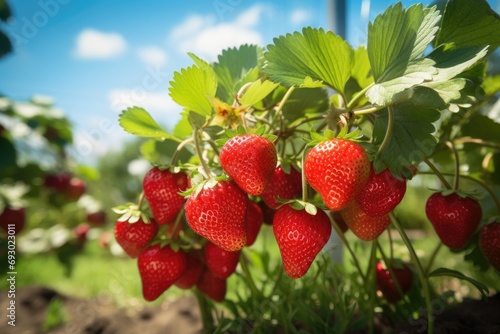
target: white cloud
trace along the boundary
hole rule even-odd
[[[291,13],[290,18],[290,22],[295,25],[299,25],[304,23],[308,21],[312,17],[312,13],[309,11],[305,9],[296,9]]]
[[[155,46],[149,46],[141,48],[137,51],[137,54],[144,63],[153,67],[161,67],[165,65],[167,61],[167,55],[165,51],[159,47]]]
[[[78,58],[89,59],[105,59],[117,57],[125,52],[127,48],[127,44],[123,36],[117,33],[107,33],[88,28],[80,32],[76,39],[76,45],[75,54]]]
[[[246,43],[263,45],[263,37],[256,27],[260,22],[263,14],[271,12],[269,7],[257,4],[244,11],[232,21],[223,23],[215,23],[215,18],[211,16],[192,15],[179,25],[173,29],[169,36],[171,44],[178,46],[179,51],[184,52],[190,51],[201,57],[211,61],[216,60],[216,56],[224,49],[231,47],[236,47]]]

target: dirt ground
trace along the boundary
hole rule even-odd
[[[158,306],[148,306],[137,310],[118,308],[109,300],[83,300],[62,295],[51,289],[39,286],[20,288],[16,292],[16,327],[10,327],[5,319],[0,322],[0,333],[5,334],[71,334],[75,333],[92,334],[152,334],[163,333],[181,334],[202,333],[201,320],[196,299],[192,297],[182,297],[173,302],[165,302]],[[436,314],[435,327],[435,334],[500,334],[500,292],[486,301],[465,299],[463,303],[445,310]],[[49,331],[43,331],[42,328],[50,301],[56,297],[61,301],[68,320],[65,324]],[[376,333],[385,333],[389,332],[402,334],[417,333],[426,333],[425,319],[420,319],[392,331],[383,325],[376,329]],[[9,304],[6,291],[1,291],[0,296],[0,310],[6,310]]]

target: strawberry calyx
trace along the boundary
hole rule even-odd
[[[310,134],[310,138],[302,137],[305,142],[306,142],[307,146],[312,147],[327,140],[335,138],[344,139],[349,140],[355,142],[361,142],[362,134],[359,128],[354,129],[353,131],[349,132],[347,127],[343,127],[337,135],[332,129],[325,129],[323,135],[317,133],[315,129],[311,127]]]
[[[311,215],[316,215],[318,209],[322,209],[326,210],[326,206],[322,205],[322,203],[321,202],[317,202],[307,201],[296,199],[283,199],[279,197],[275,199],[282,204],[279,208],[285,205],[289,205],[292,208],[299,211],[304,210]]]
[[[112,208],[112,211],[120,215],[122,215],[116,220],[120,222],[127,222],[132,224],[137,222],[141,219],[146,224],[150,222],[150,218],[146,213],[141,210],[140,205],[130,202],[123,205],[117,206]]]
[[[480,200],[480,194],[477,188],[475,189],[470,190],[458,189],[459,190],[451,189],[438,189],[428,188],[431,190],[435,192],[439,193],[444,196],[448,196],[454,194],[455,194],[462,198],[466,198],[469,197],[474,199],[478,201]]]
[[[234,137],[239,135],[252,134],[258,135],[265,138],[274,143],[278,137],[275,135],[268,133],[268,129],[264,124],[258,128],[254,129],[248,129],[248,132],[240,123],[235,130],[227,128],[224,131],[221,138],[220,138],[215,141],[217,145],[221,147],[230,139]]]

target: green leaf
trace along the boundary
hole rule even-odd
[[[475,113],[472,117],[468,118],[468,122],[464,124],[461,128],[461,132],[462,136],[469,136],[473,138],[481,139],[487,141],[500,142],[500,124],[496,122],[490,118],[486,116]]]
[[[0,135],[0,152],[2,152],[0,156],[0,170],[9,169],[13,169],[17,168],[17,153],[15,148],[12,142],[8,139]]]
[[[217,79],[215,76],[214,71],[207,70],[197,66],[192,66],[187,68],[183,68],[180,72],[174,72],[173,81],[171,81],[169,91],[170,95],[175,102],[191,111],[204,115],[210,116],[213,110],[210,98],[214,98],[217,87]]]
[[[290,86],[294,85],[299,86],[307,82],[320,81],[343,94],[345,85],[350,76],[353,65],[354,52],[345,40],[330,31],[326,32],[322,29],[318,29],[307,27],[302,30],[302,33],[297,32],[283,36],[274,39],[274,44],[268,45],[268,51],[264,54],[268,62],[263,70],[272,81],[281,83],[285,86]]]
[[[286,120],[292,121],[309,114],[325,113],[328,108],[328,95],[326,90],[322,88],[297,88],[292,93],[286,103],[283,107],[282,112]]]
[[[483,46],[490,45],[489,52],[494,51],[500,44],[500,16],[491,8],[486,0],[451,0],[448,3],[444,12],[439,33],[436,38],[435,45],[448,44],[452,44],[456,47],[479,46]]]
[[[491,96],[500,91],[500,75],[495,75],[497,76],[486,77],[483,83],[482,82],[482,86],[487,96]]]
[[[219,84],[216,95],[223,101],[228,103],[232,103],[234,97],[243,84],[249,82],[256,81],[259,77],[260,64],[262,59],[262,48],[255,45],[244,44],[237,48],[230,48],[222,51],[221,55],[218,56],[218,62],[213,65]]]
[[[160,140],[171,139],[178,142],[182,141],[171,135],[164,130],[151,116],[145,109],[138,107],[132,107],[123,111],[119,116],[119,122],[122,127],[125,131],[138,136],[145,137],[155,138]]]
[[[354,65],[351,71],[351,75],[357,82],[360,88],[365,88],[375,81],[374,80],[371,70],[370,63],[367,50],[366,50],[365,46],[359,46],[354,53]]]
[[[476,287],[482,295],[484,297],[486,297],[489,291],[488,287],[481,283],[455,270],[451,270],[446,268],[439,268],[435,270],[428,274],[428,277],[436,277],[445,276],[454,277],[459,279],[468,281]]]
[[[401,169],[405,166],[421,162],[423,158],[428,156],[432,153],[437,142],[432,133],[436,130],[432,122],[437,121],[440,117],[440,113],[433,109],[424,108],[417,105],[412,101],[401,104],[394,107],[394,124],[392,129],[392,133],[387,146],[381,153],[378,160],[374,161],[374,166],[377,172],[389,167],[391,171],[394,175],[401,175]],[[387,110],[379,112],[374,125],[373,134],[374,144],[379,145],[382,143],[387,129],[388,119],[388,115]]]
[[[429,8],[425,8],[420,4],[414,5],[405,10],[399,1],[396,5],[390,7],[382,14],[377,17],[373,23],[369,23],[368,30],[368,35],[367,50],[374,78],[377,83],[391,80],[400,77],[404,75],[408,66],[416,59],[421,56],[428,45],[433,39],[438,29],[437,25],[440,19],[439,12],[435,7]]]
[[[266,80],[264,81],[258,80],[253,83],[248,88],[240,99],[240,103],[243,105],[253,105],[259,102],[272,92],[279,84]]]

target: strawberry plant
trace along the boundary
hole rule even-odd
[[[450,0],[443,11],[418,4],[406,8],[400,3],[391,6],[368,25],[367,45],[355,49],[339,36],[323,29],[307,27],[298,32],[277,37],[265,48],[251,44],[223,50],[214,64],[188,53],[194,64],[173,74],[168,94],[179,106],[181,120],[169,133],[143,108],[136,106],[123,110],[118,121],[125,131],[149,139],[140,150],[153,167],[144,179],[144,191],[138,203],[118,207],[117,230],[129,230],[158,222],[160,226],[152,239],[144,234],[139,245],[133,247],[134,254],[143,249],[138,259],[145,300],[154,300],[178,280],[180,287],[193,287],[199,301],[206,330],[243,330],[231,317],[214,319],[213,302],[221,302],[226,313],[238,318],[251,317],[250,328],[262,327],[266,316],[279,318],[286,331],[309,325],[305,330],[354,329],[361,321],[363,328],[374,329],[376,313],[380,313],[392,324],[421,319],[430,334],[434,329],[433,298],[438,298],[433,282],[439,277],[453,277],[472,284],[485,297],[488,293],[487,285],[452,268],[434,268],[437,255],[443,246],[483,269],[498,268],[498,223],[492,223],[500,213],[499,189],[500,125],[496,114],[489,113],[500,89],[500,77],[490,74],[488,60],[499,45],[500,18],[485,1]],[[429,198],[417,197],[434,229],[428,232],[440,239],[437,247],[419,254],[398,213],[404,209],[407,189],[423,184],[435,193]],[[292,299],[282,273],[289,279],[309,281],[311,275],[324,283],[321,295],[302,296],[319,300],[308,319],[292,309],[295,318],[286,315],[287,303],[258,318],[256,305],[274,296]],[[361,290],[353,300],[359,311],[350,309],[347,290],[332,271],[333,264],[320,254],[334,228],[351,258],[353,274],[341,269],[348,286]],[[262,221],[272,225],[273,241],[280,249],[279,269],[263,264],[264,281],[255,280],[252,270],[260,262],[272,261],[264,251],[258,260],[250,246],[266,232],[266,225],[258,231]],[[241,279],[250,294],[236,303],[228,298],[231,281]],[[404,265],[394,257],[394,230],[406,248]],[[166,162],[161,146],[176,143]],[[365,254],[355,250],[352,244],[361,244]],[[318,329],[311,319],[316,319],[325,326]],[[329,318],[319,319],[326,308]],[[173,226],[173,233],[166,233],[167,226]],[[277,283],[269,289],[267,281]]]

